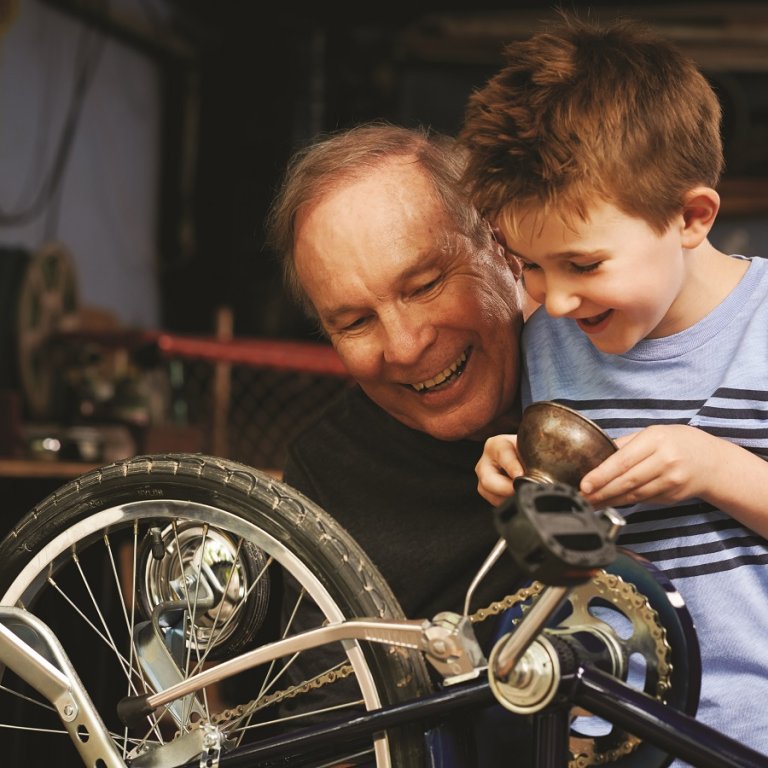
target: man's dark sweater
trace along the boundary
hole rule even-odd
[[[311,498],[343,525],[370,557],[391,587],[408,619],[430,619],[445,609],[462,613],[467,590],[478,570],[498,540],[492,518],[491,507],[478,493],[474,467],[483,450],[481,441],[442,441],[407,427],[374,404],[357,386],[343,392],[314,424],[307,429],[290,445],[284,480]],[[515,764],[523,768],[532,765],[530,719],[512,715],[496,704],[454,721],[451,731],[471,745],[469,764],[484,768],[497,765],[500,755],[515,755]],[[514,560],[504,553],[474,593],[470,612],[516,590]],[[478,637],[488,654],[495,621],[474,625]]]
[[[499,537],[493,526],[491,506],[478,495],[474,467],[484,447],[477,440],[443,441],[405,426],[374,404],[357,386],[343,392],[314,423],[290,445],[284,481],[306,494],[341,523],[369,555],[393,590],[408,618],[431,618],[441,610],[462,611],[466,592],[475,574]],[[504,554],[475,594],[471,607],[472,611],[514,590],[511,558]]]

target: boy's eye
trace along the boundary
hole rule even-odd
[[[599,267],[602,262],[601,261],[597,261],[589,264],[580,264],[572,263],[572,267],[576,272],[581,273],[587,273],[591,272],[595,270]]]
[[[587,264],[582,264],[574,262],[568,262],[567,264],[568,268],[577,273],[589,273],[594,271],[603,263],[600,261]],[[532,271],[541,269],[539,265],[531,262],[520,260],[520,263],[523,271]]]

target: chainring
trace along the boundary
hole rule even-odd
[[[643,558],[622,548],[611,568],[599,571],[589,582],[576,586],[544,632],[554,634],[593,633],[607,637],[627,660],[628,685],[694,716],[698,702],[700,674],[699,648],[692,622],[681,597],[661,571]],[[657,747],[578,708],[572,710],[569,768],[587,768],[594,765],[613,765],[625,768],[660,768],[669,764],[670,757]],[[505,605],[515,606],[519,615],[524,615],[540,596],[545,586],[534,582],[529,588],[507,598]],[[517,618],[511,623],[518,624],[523,618]]]
[[[556,634],[572,634],[594,628],[610,636],[622,651],[629,665],[639,657],[644,667],[643,691],[663,702],[670,685],[671,663],[671,649],[667,641],[666,630],[661,624],[657,613],[646,597],[638,592],[634,584],[625,581],[619,576],[602,571],[591,580],[571,593],[567,601],[571,609],[571,614],[559,621],[557,627],[546,631]],[[608,731],[600,735],[591,735],[582,732],[579,723],[589,714],[573,709],[570,741],[571,757],[568,768],[582,768],[614,762],[637,749],[642,740],[616,726],[608,726]]]

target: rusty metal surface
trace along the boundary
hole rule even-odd
[[[615,442],[593,422],[575,410],[551,401],[541,401],[532,404],[525,409],[517,436],[517,450],[526,472],[523,480],[532,480],[536,482],[563,482],[577,489],[583,476],[617,450]]]

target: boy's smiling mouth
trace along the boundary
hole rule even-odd
[[[606,326],[609,319],[613,312],[611,308],[599,314],[591,317],[589,317],[576,319],[577,324],[582,331],[588,334],[596,333],[602,330]]]

